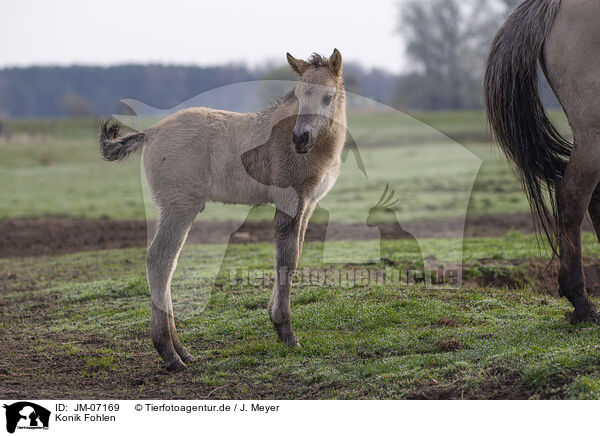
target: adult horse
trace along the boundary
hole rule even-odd
[[[587,210],[591,217],[596,234],[600,241],[600,78],[600,2],[581,0],[526,0],[511,14],[493,42],[487,63],[484,81],[484,99],[489,120],[499,144],[520,175],[539,229],[546,234],[554,251],[558,253],[560,260],[558,280],[560,294],[568,298],[575,309],[571,316],[571,322],[590,321],[600,325],[600,315],[590,300],[586,291],[581,249],[581,226]],[[538,59],[551,86],[563,107],[573,132],[573,145],[564,139],[551,124],[545,113],[538,94]]]
[[[102,126],[100,140],[102,156],[108,160],[118,160],[143,147],[142,161],[152,196],[158,210],[158,228],[147,252],[147,265],[152,304],[152,339],[168,370],[185,370],[185,362],[193,360],[178,338],[174,320],[170,284],[180,251],[194,219],[204,208],[207,202],[254,205],[273,204],[277,207],[274,221],[276,280],[268,310],[279,339],[291,346],[299,345],[291,325],[290,304],[290,289],[308,222],[317,203],[332,187],[338,175],[341,154],[346,135],[345,93],[342,77],[342,57],[336,49],[330,58],[313,55],[306,61],[286,55],[290,66],[301,77],[296,86],[283,98],[264,111],[246,114],[203,108],[183,109],[143,132],[121,135],[119,124],[107,122]]]

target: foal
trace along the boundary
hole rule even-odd
[[[287,61],[300,78],[296,86],[284,97],[262,112],[244,114],[206,108],[192,108],[177,112],[143,132],[122,136],[119,123],[105,122],[101,128],[100,141],[102,156],[109,161],[118,160],[143,147],[142,160],[153,200],[158,208],[158,227],[147,253],[147,266],[152,306],[152,339],[168,370],[183,370],[193,358],[182,345],[178,337],[174,321],[170,285],[180,251],[193,221],[209,201],[245,205],[274,204],[276,208],[274,223],[276,279],[268,311],[279,338],[289,346],[298,346],[298,341],[292,329],[290,311],[290,289],[309,219],[317,203],[332,187],[338,175],[341,154],[346,134],[345,94],[342,76],[342,56],[336,48],[329,59],[313,54],[307,61],[296,59],[287,53]]]

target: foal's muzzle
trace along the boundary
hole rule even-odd
[[[314,135],[311,129],[307,129],[300,132],[298,132],[296,128],[292,133],[292,142],[294,143],[296,152],[302,154],[307,153],[310,149],[314,143]]]

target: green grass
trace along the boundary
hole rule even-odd
[[[160,370],[160,361],[149,338],[149,297],[145,281],[144,249],[115,250],[36,258],[0,260],[2,326],[5,331],[1,352],[8,358],[0,366],[0,377],[15,395],[69,398],[85,396],[134,398],[147,397],[199,398],[216,389],[210,398],[522,398],[600,398],[600,328],[589,325],[571,326],[564,318],[569,304],[526,286],[522,289],[485,288],[474,284],[462,288],[427,289],[421,285],[339,285],[297,284],[292,291],[292,319],[303,348],[294,351],[277,342],[266,312],[271,286],[252,281],[242,286],[220,281],[214,287],[207,272],[219,267],[218,245],[186,245],[173,281],[174,306],[181,339],[198,359],[184,375],[171,376]],[[501,270],[510,265],[540,258],[532,237],[513,233],[504,238],[468,239],[465,244],[466,280],[476,284],[478,268]],[[271,270],[273,248],[269,243],[232,246],[227,265],[244,265],[251,270]],[[372,265],[368,268],[402,268],[415,262],[411,254],[405,254],[407,241],[386,241],[383,250],[397,265]],[[318,268],[319,243],[309,243],[301,262],[301,268]],[[585,252],[597,261],[600,252],[591,235],[584,235]],[[362,242],[339,242],[340,248],[360,250]],[[491,265],[490,253],[500,253]]]
[[[222,245],[188,245],[184,249],[173,280],[173,298],[180,338],[197,359],[184,374],[169,375],[163,369],[149,337],[149,305],[144,249],[111,250],[54,256],[0,259],[0,395],[4,398],[390,398],[600,398],[600,328],[589,325],[572,326],[566,321],[567,301],[550,296],[544,268],[549,260],[548,250],[531,236],[509,231],[504,237],[465,239],[461,260],[460,241],[453,239],[419,239],[423,253],[449,265],[464,262],[464,287],[425,288],[422,284],[378,284],[346,279],[339,283],[297,282],[292,291],[292,320],[303,348],[292,350],[277,342],[266,311],[271,285],[267,279],[272,270],[273,246],[268,243],[229,246],[223,269],[246,268],[254,279],[244,283],[230,283],[224,275],[214,284],[212,278],[221,266]],[[334,222],[361,223],[388,182],[401,200],[394,209],[401,223],[457,217],[467,208],[470,216],[519,213],[529,210],[524,196],[504,157],[486,141],[487,132],[481,112],[447,113],[414,114],[416,119],[393,113],[351,113],[348,121],[365,163],[367,179],[348,161],[336,186],[322,204]],[[90,120],[11,121],[12,139],[0,143],[0,179],[4,194],[0,201],[0,218],[62,216],[144,220],[145,213],[138,155],[116,165],[99,160],[94,123]],[[368,271],[420,268],[422,260],[407,240],[381,242],[381,262],[364,266]],[[368,251],[368,241],[327,242],[329,249],[345,258]],[[243,218],[247,209],[209,205],[202,219],[231,220]],[[320,269],[321,243],[307,243],[300,269],[310,274]],[[583,233],[586,264],[598,264],[600,253],[594,235]],[[562,132],[568,130],[562,114],[551,114]],[[482,161],[470,195],[473,178],[474,155]],[[353,264],[327,265],[334,272],[356,268]],[[251,219],[270,219],[269,210],[261,209]],[[465,145],[459,148],[434,129]]]
[[[336,220],[347,222],[362,222],[371,207],[376,203],[388,182],[395,190],[400,202],[394,207],[401,222],[417,221],[426,218],[443,218],[461,216],[467,206],[471,215],[526,212],[528,207],[515,176],[508,168],[504,156],[486,140],[483,114],[476,112],[414,114],[415,118],[396,112],[370,113],[359,112],[349,114],[349,129],[361,152],[368,178],[358,171],[353,157],[349,158],[333,191],[321,203],[334,214]],[[13,136],[0,144],[0,180],[4,194],[0,200],[0,218],[58,216],[144,220],[146,216],[142,191],[139,154],[117,164],[103,162],[98,155],[96,124],[94,120],[8,121]],[[200,218],[207,220],[238,220],[244,218],[248,208],[217,205],[210,205]],[[258,210],[252,219],[270,220],[270,211]],[[564,117],[557,113],[552,115],[562,130],[566,127]],[[458,140],[464,147],[446,138],[444,134]],[[481,158],[481,171],[477,172]],[[472,196],[468,196],[472,185]]]
[[[0,183],[3,187],[3,195],[0,201],[0,218],[54,216],[91,217],[105,217],[125,219],[144,219],[144,209],[141,186],[139,156],[117,164],[110,164],[100,160],[94,122],[90,121],[61,120],[51,122],[39,121],[17,122],[11,123],[12,137],[8,142],[0,142]]]

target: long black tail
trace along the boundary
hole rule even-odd
[[[126,135],[122,135],[122,126],[118,121],[111,119],[107,119],[102,122],[100,126],[100,136],[99,138],[101,154],[104,159],[110,161],[114,161],[123,159],[143,146],[145,135],[143,132],[130,134]]]
[[[553,192],[559,184],[573,146],[559,134],[546,115],[538,93],[538,61],[542,58],[543,45],[553,23],[560,5],[560,0],[525,0],[509,17],[494,39],[487,62],[484,80],[484,101],[488,118],[497,141],[509,160],[516,168],[528,197],[538,230],[546,235],[554,252],[556,252],[557,226],[557,213],[554,195],[545,196],[545,192]]]

